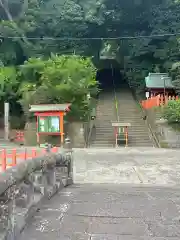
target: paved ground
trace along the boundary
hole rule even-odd
[[[180,240],[180,190],[179,185],[180,165],[179,161],[180,151],[151,149],[93,150],[81,150],[75,149],[74,161],[75,171],[74,173],[76,184],[65,189],[48,201],[36,215],[30,224],[23,232],[20,240],[60,240],[162,240]]]
[[[20,240],[75,240],[180,240],[180,191],[173,189],[146,187],[147,188],[116,185],[86,185],[75,185],[64,190],[57,195],[46,204],[35,217],[30,225],[21,236]]]
[[[74,178],[76,183],[115,183],[119,184],[123,183],[140,184],[148,184],[163,185],[161,184],[170,185],[180,185],[180,150],[157,149],[155,148],[141,148],[137,149],[131,148],[123,148],[121,149],[82,149],[84,150],[77,149],[75,150],[74,171]]]

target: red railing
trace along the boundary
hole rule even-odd
[[[159,96],[155,96],[150,98],[146,100],[143,100],[141,103],[142,107],[145,109],[149,109],[154,107],[158,107],[166,105],[169,102],[167,101],[174,100],[178,100],[178,96],[165,96],[164,98],[164,95],[157,95]]]
[[[19,161],[25,161],[25,160],[41,156],[45,155],[47,153],[46,149],[41,150],[31,149],[24,149],[24,151],[22,152],[18,152],[18,150],[16,149],[9,150],[3,149],[0,152],[0,160],[1,170],[4,171],[9,167],[15,166]],[[57,149],[59,148],[55,147],[51,149],[51,152],[55,153],[59,150]],[[21,149],[20,151],[22,151]]]

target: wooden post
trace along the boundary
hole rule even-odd
[[[15,166],[17,164],[16,157],[16,149],[13,149],[12,152],[12,166]]]
[[[115,145],[117,148],[117,134],[118,136],[117,131],[117,127],[114,127],[115,139]]]
[[[167,94],[165,97],[164,105],[168,104],[168,99],[169,101]]]
[[[160,105],[160,95],[157,95],[156,100],[157,98],[157,105],[155,106],[159,107]]]
[[[126,125],[125,130],[125,137],[126,143],[125,147],[129,146],[128,145],[128,127]]]
[[[4,138],[5,140],[9,140],[9,103],[5,102],[4,105]]]
[[[116,147],[118,147],[117,140],[118,136],[117,132],[115,136],[116,138]]]
[[[37,154],[36,155],[36,150],[34,149],[32,149],[32,158],[35,158]]]
[[[64,116],[63,112],[60,112],[60,118],[59,116],[60,124],[59,122],[60,130],[61,144],[61,146],[63,146],[64,140],[64,125],[63,120],[64,122]]]
[[[39,146],[40,144],[39,131],[39,117],[38,115],[36,119],[37,123],[36,121],[36,129],[37,127],[36,131],[37,143]]]
[[[6,150],[4,149],[3,148],[1,156],[2,160],[1,158],[1,163],[2,171],[5,171],[6,169]]]
[[[24,154],[24,160],[27,160],[27,149],[25,149]]]
[[[117,131],[117,127],[114,127],[114,130],[115,136],[116,138]]]

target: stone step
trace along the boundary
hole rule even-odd
[[[102,144],[107,143],[114,143],[116,141],[114,139],[110,139],[106,140],[101,139],[97,141],[98,140],[96,140],[91,143],[97,143],[97,142]]]
[[[132,126],[134,127],[129,127],[128,130],[128,132],[148,132],[148,128],[147,130],[146,126]],[[115,129],[116,128],[112,127],[112,125],[107,125],[109,126],[98,126],[96,127],[96,131],[105,132],[114,131]]]
[[[121,123],[131,123],[131,128],[133,127],[146,126],[146,123],[145,123],[141,121],[137,122],[138,121],[127,120],[123,120],[125,121],[118,121]],[[104,127],[108,126],[112,126],[112,122],[117,122],[117,120],[115,121],[113,120],[109,121],[105,121],[107,120],[101,121],[97,120],[95,123],[97,127],[102,127],[100,126]]]
[[[137,104],[134,99],[130,91],[126,89],[118,89],[116,94],[118,101],[119,111],[118,109],[119,118],[119,122],[126,123],[124,122],[131,123],[131,127],[129,129],[129,144],[133,146],[153,146],[152,142],[149,136],[149,132],[147,127],[145,121],[142,120],[142,114],[139,109]],[[117,121],[117,115],[115,108],[114,97],[114,93],[104,93],[100,95],[96,115],[96,136],[92,144],[95,147],[106,147],[112,144],[114,146],[115,142],[115,138],[114,133],[115,129],[112,126],[112,121]]]
[[[136,138],[139,139],[137,138],[142,139],[149,139],[149,135],[147,134],[130,134],[129,132],[128,137],[130,138],[134,138],[132,139]],[[114,138],[115,136],[115,134],[113,133],[103,134],[105,135],[101,134],[97,133],[99,134],[96,134],[96,139],[108,139],[110,137]]]
[[[151,143],[151,140],[149,138],[145,139],[139,138],[140,139],[136,138],[132,138],[134,139],[129,138],[129,142],[132,143],[132,142],[137,143]],[[107,140],[101,139],[97,139],[91,142],[96,143],[104,143],[115,142],[115,138],[111,139],[110,138]]]
[[[134,126],[130,128],[128,128],[128,132],[142,132],[146,131],[146,132],[148,131],[146,127],[144,126]],[[115,128],[110,125],[108,126],[102,126],[96,127],[96,131],[102,131],[100,132],[104,131],[106,132],[107,130],[107,132],[111,131],[115,131]]]
[[[140,139],[147,140],[145,139],[149,140],[149,138],[150,140],[149,135],[139,135],[135,134],[133,135],[129,134],[128,137],[130,139]],[[114,134],[108,135],[103,135],[105,136],[97,134],[95,139],[97,140],[98,139],[104,139],[115,138],[115,135]]]
[[[97,141],[92,141],[92,144],[114,144],[115,142],[115,141],[113,138],[112,140],[106,141],[101,140]]]
[[[115,142],[110,143],[106,142],[107,143],[95,142],[97,143],[92,143],[91,146],[110,146],[108,145],[114,146],[115,144]]]
[[[94,145],[96,144],[92,145],[91,144],[90,148],[98,148],[103,149],[112,148],[116,147],[113,145],[108,145],[110,144],[104,145],[98,144]]]

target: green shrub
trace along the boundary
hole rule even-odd
[[[164,107],[163,112],[163,117],[170,123],[180,123],[180,100],[174,101],[176,100],[171,100],[173,101],[169,101],[167,105]]]
[[[87,95],[96,96],[98,91],[98,83],[95,78],[96,74],[96,69],[93,64],[91,58],[85,58],[80,56],[72,55],[63,55],[57,56],[52,55],[47,61],[42,58],[31,58],[27,61],[21,66],[19,74],[22,80],[22,84],[20,86],[19,91],[21,98],[19,101],[28,120],[31,118],[31,114],[29,112],[29,105],[34,104],[44,104],[71,103],[71,111],[67,115],[69,119],[80,120],[88,119],[86,118],[90,110],[90,102]]]

